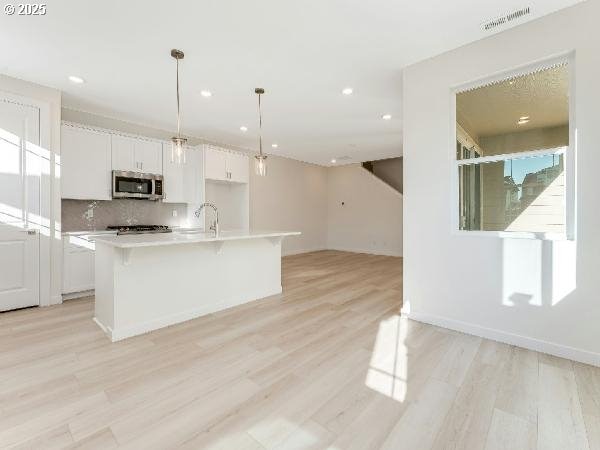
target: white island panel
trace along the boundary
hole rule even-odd
[[[281,239],[285,236],[299,233],[246,233],[239,233],[236,239],[232,233],[216,239],[212,236],[193,236],[174,233],[169,235],[131,236],[113,236],[96,239],[96,295],[95,320],[114,341],[140,334],[281,292]]]

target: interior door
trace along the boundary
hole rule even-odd
[[[40,216],[40,193],[41,159],[49,157],[40,146],[40,111],[37,107],[20,103],[0,93],[0,312],[39,304],[39,230],[46,222]]]

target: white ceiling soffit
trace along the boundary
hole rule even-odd
[[[567,65],[560,65],[525,75],[508,79],[478,88],[459,93],[456,98],[457,120],[462,127],[469,132],[473,138],[479,138],[543,128],[562,126],[567,125],[569,120],[569,70]],[[521,117],[526,117],[528,122],[521,124],[517,123]]]
[[[257,108],[254,87],[264,87],[263,111],[266,148],[273,153],[326,166],[338,155],[348,155],[355,162],[399,156],[402,152],[402,97],[401,72],[403,67],[574,4],[579,0],[530,0],[524,5],[515,1],[429,0],[410,2],[384,0],[320,0],[286,1],[180,0],[165,2],[102,0],[50,1],[45,16],[0,15],[0,72],[62,90],[64,106],[163,129],[176,128],[175,65],[169,51],[173,48],[183,49],[186,56],[181,63],[182,133],[249,149],[257,149]],[[486,31],[482,24],[528,6],[530,12]],[[86,81],[75,85],[66,78],[73,74]],[[341,90],[352,86],[353,95],[343,95]],[[211,91],[212,97],[203,97],[201,90]],[[382,120],[383,114],[391,114],[392,120]]]

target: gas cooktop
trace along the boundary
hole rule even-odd
[[[169,226],[163,225],[119,225],[117,226],[108,226],[107,229],[110,230],[117,230],[117,235],[141,234],[152,233],[168,233],[173,231]]]

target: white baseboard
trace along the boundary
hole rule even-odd
[[[402,257],[402,252],[391,250],[379,250],[369,249],[350,247],[328,247],[328,250],[341,251],[346,252],[368,254],[384,256]]]
[[[279,294],[282,292],[282,286],[267,291],[246,296],[243,298],[232,298],[210,307],[202,306],[178,313],[145,321],[134,325],[116,328],[112,328],[103,324],[95,317],[93,320],[108,336],[112,342],[116,342],[131,337],[147,333],[159,329],[194,319],[202,316],[231,308],[252,301]]]
[[[288,251],[282,251],[282,256],[290,256],[314,252],[327,250],[327,248],[325,247],[314,247],[316,248],[303,249],[299,249]]]
[[[60,295],[52,295],[50,301],[50,305],[54,305],[61,304],[63,301],[63,297]]]
[[[94,296],[95,292],[93,289],[92,290],[88,290],[84,291],[76,292],[62,294],[62,301],[66,300],[70,300],[80,298],[92,296]]]
[[[429,324],[500,342],[571,360],[595,366],[600,367],[600,354],[551,342],[545,341],[530,337],[481,326],[444,317],[411,311],[412,312],[402,311],[401,315],[412,320]]]
[[[381,250],[376,250],[360,248],[340,247],[319,247],[317,248],[303,249],[299,250],[295,250],[287,252],[282,252],[282,256],[290,256],[314,252],[330,250],[337,251],[355,253],[368,254],[384,256],[403,257],[401,252]]]

